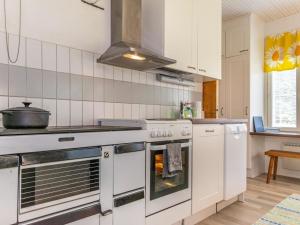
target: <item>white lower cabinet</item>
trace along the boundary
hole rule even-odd
[[[0,220],[0,224],[3,225],[17,224],[17,207],[18,203],[17,199],[18,193],[18,170],[17,165],[15,166],[11,166],[9,160],[11,161],[12,160],[8,157],[0,157],[0,210],[0,214],[2,215]]]
[[[144,225],[145,223],[145,205],[144,190],[141,190],[125,194],[117,197],[114,199],[113,220],[113,225]]]
[[[193,125],[193,154],[192,193],[192,214],[194,214],[222,200],[223,200],[223,196],[224,160],[224,125]]]

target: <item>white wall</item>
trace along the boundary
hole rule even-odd
[[[287,17],[274,21],[265,24],[265,35],[270,35],[284,32],[293,30],[300,29],[300,13],[298,14],[297,14]]]
[[[110,0],[102,0],[105,10],[103,11],[82,3],[81,0],[22,0],[22,36],[54,43],[80,49],[102,53],[108,46],[110,42]],[[7,4],[8,24],[9,32],[16,34],[18,30],[18,26],[19,0],[6,0]],[[0,31],[4,31],[3,0],[0,0]]]

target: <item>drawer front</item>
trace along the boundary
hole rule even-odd
[[[195,138],[201,136],[203,137],[208,136],[214,136],[223,135],[224,133],[224,126],[222,125],[194,125],[193,128],[193,134]]]
[[[137,191],[139,192],[132,193],[119,197],[114,200],[114,204],[115,206],[113,210],[113,225],[144,225],[145,223],[145,206],[144,191]]]
[[[132,152],[121,154],[114,154],[114,195],[116,195],[141,188],[145,187],[145,151],[139,151],[137,152]]]
[[[0,189],[0,209],[1,215],[5,215],[6,216],[1,216],[1,224],[6,225],[11,224],[15,224],[17,221],[17,208],[18,202],[17,204],[18,188],[17,190],[18,184],[18,168],[8,168],[6,169],[1,169],[0,172],[0,178],[1,182]]]

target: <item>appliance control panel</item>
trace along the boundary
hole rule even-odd
[[[178,124],[174,123],[166,124],[148,124],[147,128],[149,140],[154,141],[176,140],[183,139],[191,139],[192,137],[192,124],[188,122],[186,123],[182,123]]]

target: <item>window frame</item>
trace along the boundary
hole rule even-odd
[[[267,74],[267,123],[268,127],[278,129],[281,131],[300,131],[300,70],[298,67],[296,70],[296,126],[295,128],[287,127],[273,127],[272,124],[273,124],[272,121],[273,118],[272,113],[273,115],[272,108],[272,99],[273,101],[272,94],[272,72],[268,73]]]

